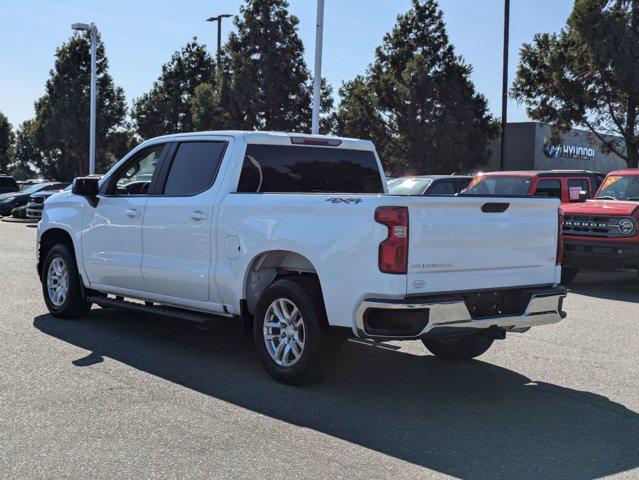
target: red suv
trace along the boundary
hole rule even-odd
[[[562,203],[579,202],[592,197],[599,187],[605,176],[600,173],[583,170],[551,170],[549,171],[506,171],[479,173],[473,179],[464,193],[478,195],[520,195],[559,198]]]
[[[564,252],[562,274],[562,282],[567,283],[573,280],[580,268],[587,266],[602,269],[639,268],[639,238],[638,234],[639,212],[639,169],[613,171],[608,175],[592,200],[568,205],[561,205],[564,215],[563,228]]]

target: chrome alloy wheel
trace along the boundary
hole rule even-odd
[[[271,358],[277,365],[285,367],[292,367],[300,358],[304,349],[305,335],[305,327],[303,318],[297,306],[291,300],[284,298],[278,298],[271,303],[266,312],[263,327],[263,337],[268,352]]]
[[[54,306],[58,307],[62,306],[67,297],[69,290],[69,272],[65,262],[62,257],[55,257],[49,265],[47,273],[47,290],[49,298]]]

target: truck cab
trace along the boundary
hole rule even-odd
[[[587,268],[610,270],[616,270],[624,268],[639,269],[639,238],[638,234],[639,204],[639,168],[610,172],[592,200],[562,206],[564,218],[563,226],[564,259],[562,277],[565,284],[571,281],[577,274],[580,269]]]

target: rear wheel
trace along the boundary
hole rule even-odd
[[[43,264],[41,280],[44,299],[49,311],[53,316],[61,318],[78,318],[83,316],[91,309],[91,303],[87,302],[83,296],[75,260],[67,247],[62,244],[56,244],[48,251]]]
[[[567,285],[572,282],[580,270],[576,267],[569,265],[562,265],[561,272],[561,285]]]
[[[341,340],[329,330],[324,311],[320,289],[316,279],[305,277],[292,277],[290,278],[277,280],[266,289],[261,296],[257,306],[254,324],[254,338],[260,360],[269,374],[279,381],[291,384],[298,384],[316,380],[324,374],[336,356]]]
[[[434,355],[440,359],[454,361],[470,360],[481,355],[487,351],[493,343],[494,339],[475,334],[471,335],[456,337],[438,339],[434,338],[424,338],[422,341],[426,348]]]

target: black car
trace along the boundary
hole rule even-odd
[[[388,185],[389,193],[401,195],[456,195],[466,188],[473,178],[472,176],[444,175],[430,175],[426,176],[421,176],[399,177],[388,180]]]
[[[58,182],[47,182],[33,185],[21,191],[17,191],[9,193],[0,194],[0,216],[10,216],[12,209],[27,205],[30,195],[43,191],[56,191],[64,189],[69,184]]]
[[[0,175],[0,194],[15,192],[19,191],[19,186],[15,179],[11,176],[7,175]]]
[[[65,190],[71,190],[71,184],[67,188],[58,190],[43,191],[35,193],[30,196],[28,200],[26,212],[26,217],[30,219],[40,219],[44,208],[44,204],[45,200],[51,196],[61,192]]]

